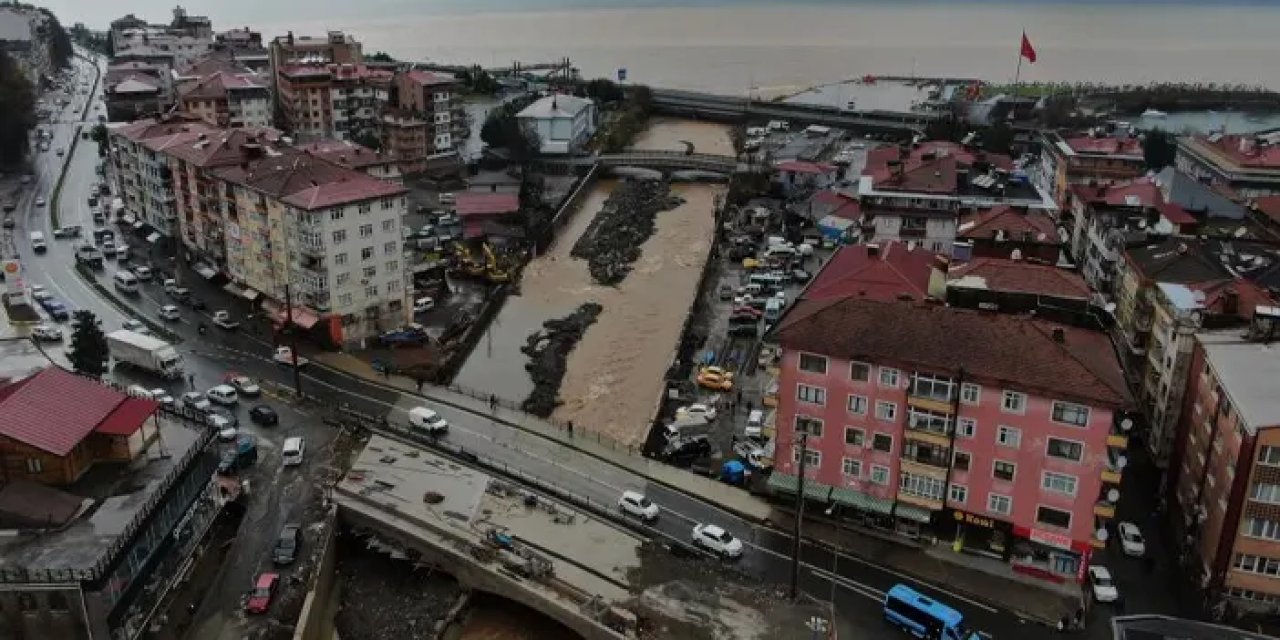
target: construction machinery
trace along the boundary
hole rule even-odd
[[[456,256],[457,256],[459,269],[468,276],[477,278],[485,276],[486,270],[485,264],[474,256],[469,248],[464,244],[460,242],[454,242]]]
[[[509,262],[504,255],[502,259],[495,255],[490,243],[485,242],[482,246],[486,260],[485,267],[485,274],[488,280],[492,283],[505,283],[511,281],[511,275],[509,267]]]

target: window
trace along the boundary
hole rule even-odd
[[[806,372],[824,375],[827,373],[827,357],[804,353],[801,353],[799,357],[799,369]]]
[[[887,434],[877,433],[873,435],[872,448],[877,451],[888,453],[892,453],[893,447],[893,437]]]
[[[1014,479],[1016,471],[1016,464],[1007,461],[995,460],[993,467],[993,477],[997,479],[1012,482]]]
[[[933,477],[902,472],[900,476],[899,489],[901,493],[933,500],[942,500],[944,493],[944,480]]]
[[[381,200],[381,208],[385,210],[390,209],[394,207],[394,199],[390,198],[385,198]]]
[[[18,594],[18,604],[20,611],[27,612],[36,611],[38,607],[34,594],[23,592]]]
[[[863,429],[852,427],[845,427],[845,444],[861,447],[864,446],[865,438],[865,433]]]
[[[1048,437],[1046,456],[1077,462],[1082,461],[1084,448],[1083,443],[1052,437]]]
[[[1012,427],[1002,425],[998,427],[997,439],[997,443],[1003,446],[1017,449],[1020,445],[1021,433],[1019,429]]]
[[[980,385],[969,383],[963,383],[961,387],[961,402],[970,405],[978,405],[980,401],[980,393],[981,389]]]
[[[1262,446],[1259,450],[1258,458],[1257,459],[1259,464],[1274,466],[1280,466],[1280,446]]]
[[[823,433],[823,429],[824,425],[822,420],[814,418],[801,416],[796,416],[795,429],[795,433],[801,433],[806,431],[812,437],[821,437]]]
[[[880,401],[877,403],[876,414],[876,418],[882,421],[893,422],[896,418],[896,410],[897,406],[894,402]]]
[[[392,241],[384,243],[384,255],[392,255],[396,253],[397,248],[397,244],[395,241]]]
[[[346,253],[338,253],[334,259],[335,265],[339,265],[338,266],[347,264],[348,257]]]
[[[365,294],[367,298],[373,298],[378,296],[378,289],[377,285],[368,285],[365,290]]]
[[[395,221],[393,220],[384,220],[381,225],[383,233],[390,233],[394,231]]]
[[[333,244],[340,244],[344,242],[346,238],[346,230],[336,230],[332,232]]]
[[[1090,410],[1088,406],[1073,403],[1058,401],[1054,401],[1052,411],[1052,419],[1056,422],[1081,427],[1086,427],[1088,423]]]
[[[386,268],[387,272],[391,274],[395,274],[399,272],[399,268],[398,261],[394,260],[386,262]]]
[[[1026,394],[1014,391],[1004,390],[1002,397],[1002,410],[1007,413],[1012,413],[1021,414],[1025,412],[1026,406]]]
[[[363,203],[358,206],[359,213],[364,214],[370,213],[372,209],[371,204],[367,203]]]
[[[330,217],[331,221],[338,221],[343,219],[344,215],[344,208],[337,208],[330,211]]]
[[[971,459],[971,454],[967,452],[956,450],[953,455],[953,467],[958,470],[967,471],[970,469]]]
[[[1244,535],[1251,537],[1268,539],[1273,540],[1280,540],[1280,521],[1261,519],[1263,518],[1250,517],[1245,521],[1244,530]]]
[[[862,462],[859,460],[845,457],[842,462],[842,474],[851,478],[861,478]]]
[[[376,276],[377,271],[376,266],[367,266],[363,268],[362,273],[364,278],[372,278]]]
[[[859,362],[851,362],[850,367],[850,379],[859,382],[869,382],[871,373],[871,365]]]
[[[1043,473],[1042,482],[1042,489],[1044,490],[1071,496],[1075,496],[1077,492],[1078,478],[1075,476],[1047,471]]]
[[[957,428],[956,433],[957,437],[968,438],[974,438],[976,434],[976,420],[972,418],[962,418],[957,418]]]
[[[888,467],[877,465],[872,465],[871,469],[870,478],[873,483],[881,485],[888,485],[889,481],[890,471]]]
[[[1069,512],[1045,506],[1037,506],[1036,523],[1064,529],[1069,529],[1071,520],[1071,513]]]
[[[912,395],[919,396],[945,402],[951,402],[954,387],[954,382],[949,378],[929,375],[917,374],[912,377]]]
[[[373,247],[366,247],[361,249],[361,260],[368,260],[372,258],[374,253]]]
[[[43,469],[42,460],[39,458],[27,458],[27,468],[29,473],[42,473]]]
[[[1260,574],[1275,577],[1280,577],[1280,559],[1258,556],[1247,554],[1238,554],[1233,568],[1238,570]]]
[[[855,415],[866,415],[868,408],[868,400],[865,396],[853,395],[852,394],[848,396],[847,405],[848,412]]]
[[[1253,486],[1250,496],[1252,500],[1274,504],[1280,504],[1280,485],[1276,484],[1258,483]]]
[[[359,227],[358,231],[361,238],[370,238],[373,234],[373,224],[364,224]]]
[[[821,453],[816,450],[806,448],[804,451],[805,459],[804,464],[807,470],[812,469],[816,469],[820,467],[821,457]],[[796,447],[793,451],[793,462],[798,464],[800,461],[800,450]]]
[[[66,612],[70,610],[67,598],[65,594],[58,592],[49,592],[47,596],[47,604],[50,611],[55,612]]]
[[[879,371],[879,383],[881,387],[898,388],[900,372],[896,369],[887,367],[881,367]]]
[[[350,273],[344,272],[336,275],[335,280],[336,286],[343,286],[349,281]]]
[[[386,287],[388,292],[396,292],[400,290],[401,286],[400,280],[392,280],[388,281]]]
[[[353,301],[353,295],[350,293],[343,293],[338,296],[338,302],[339,306],[346,307],[350,306]]]
[[[967,500],[967,487],[963,485],[951,484],[949,490],[949,501],[958,504],[964,504]]]
[[[1011,513],[1012,505],[1012,501],[1011,497],[993,493],[988,495],[987,511],[994,513],[1004,515]]]
[[[797,399],[802,402],[819,405],[825,405],[825,389],[821,388],[802,384],[797,384]]]

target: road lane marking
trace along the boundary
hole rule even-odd
[[[886,595],[884,592],[869,585],[857,582],[843,576],[834,573],[828,570],[804,564],[813,573],[826,579],[829,583],[833,582],[838,585],[874,601],[883,602]]]

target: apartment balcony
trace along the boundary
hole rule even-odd
[[[924,228],[913,228],[901,227],[898,233],[899,237],[905,239],[924,239],[927,235],[927,230]]]
[[[913,389],[909,388],[907,394],[907,403],[908,407],[913,407],[927,411],[942,413],[950,415],[954,413],[953,403],[951,399],[933,394],[926,395],[917,392]]]
[[[923,508],[932,511],[941,511],[944,507],[942,499],[936,499],[912,494],[904,493],[900,491],[896,497],[899,502],[905,503]]]
[[[330,310],[331,307],[330,296],[328,292],[307,292],[305,291],[301,293],[301,300],[304,304],[313,308],[318,311],[324,312]]]
[[[311,258],[323,258],[326,254],[326,249],[323,243],[302,238],[301,240],[292,244],[292,248],[298,252],[301,256]]]
[[[1115,517],[1116,509],[1116,504],[1104,500],[1100,500],[1094,504],[1094,513],[1095,517],[1107,520],[1113,519]]]
[[[924,442],[934,446],[946,449],[950,447],[953,428],[953,422],[949,417],[941,416],[935,413],[925,412],[909,408],[904,431],[904,437],[909,440]]]
[[[1114,431],[1107,435],[1106,442],[1108,447],[1122,450],[1126,450],[1129,443],[1129,439],[1128,435],[1117,431]]]
[[[1118,486],[1122,480],[1123,470],[1127,463],[1127,457],[1122,453],[1114,449],[1108,449],[1107,454],[1107,458],[1101,471],[1101,479],[1104,483]]]
[[[902,471],[942,479],[944,480],[950,465],[950,458],[949,449],[933,449],[926,447],[916,447],[906,446],[900,459]]]

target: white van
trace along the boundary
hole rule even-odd
[[[138,290],[138,279],[131,271],[122,269],[115,272],[113,277],[113,281],[115,288],[123,292],[130,293],[136,293]]]
[[[757,438],[761,437],[764,424],[764,411],[759,409],[754,409],[749,413],[745,428],[744,435],[749,438]]]
[[[755,273],[750,276],[748,282],[751,284],[757,284],[764,288],[776,290],[781,289],[787,283],[787,279],[780,274],[769,272],[771,273]]]
[[[411,430],[424,433],[431,436],[438,436],[448,431],[448,422],[435,411],[426,407],[415,407],[409,410],[409,422]]]
[[[796,255],[796,249],[789,245],[775,245],[769,247],[765,250],[764,255],[767,258],[782,257],[792,257]]]
[[[47,246],[44,234],[40,231],[31,231],[29,237],[30,245],[35,253],[41,254],[47,251]]]
[[[290,437],[285,439],[282,449],[282,461],[284,466],[297,466],[302,464],[304,458],[305,442],[302,437]]]
[[[225,406],[231,406],[238,403],[238,395],[236,389],[230,385],[226,384],[220,384],[208,390],[205,395],[212,402]]]

